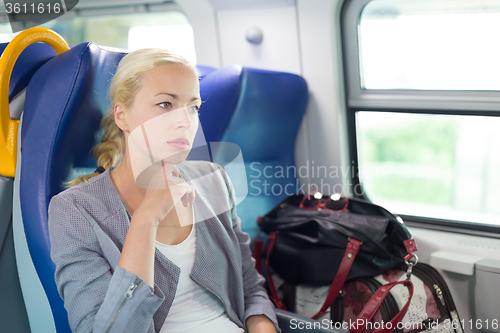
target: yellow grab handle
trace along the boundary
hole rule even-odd
[[[53,47],[58,54],[69,50],[69,46],[63,38],[52,30],[41,27],[35,27],[26,30],[17,35],[6,47],[0,59],[0,175],[7,177],[14,177],[17,157],[17,143],[19,120],[12,120],[10,116],[9,99],[9,86],[12,70],[17,59],[24,49],[29,45],[36,42],[44,42]]]

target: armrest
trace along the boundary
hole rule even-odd
[[[279,325],[283,333],[330,333],[334,332],[339,333],[347,333],[347,330],[338,329],[334,329],[332,324],[330,324],[330,320],[326,319],[319,321],[287,311],[277,309],[275,310]]]

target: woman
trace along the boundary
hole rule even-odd
[[[278,331],[274,308],[263,288],[263,278],[256,272],[249,248],[250,238],[240,230],[240,221],[236,214],[233,187],[223,169],[217,165],[200,161],[184,161],[191,148],[198,125],[198,110],[201,103],[196,69],[183,58],[158,49],[145,49],[130,53],[122,59],[110,87],[112,109],[103,119],[104,135],[101,143],[93,149],[99,166],[95,173],[73,180],[71,188],[53,197],[49,207],[49,225],[52,259],[56,265],[55,277],[58,290],[65,303],[71,328],[76,332],[235,332],[265,333]]]

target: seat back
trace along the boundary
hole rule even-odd
[[[207,74],[200,83],[201,96],[203,103],[200,115],[200,120],[207,142],[230,142],[240,147],[246,172],[246,179],[237,176],[231,178],[235,188],[247,186],[247,194],[237,206],[238,214],[242,221],[242,229],[253,238],[256,234],[257,226],[256,222],[259,215],[264,215],[285,198],[299,190],[294,158],[296,136],[308,103],[308,90],[306,82],[302,77],[293,74],[247,68],[235,65]],[[212,155],[213,161],[226,166],[234,155],[231,146],[223,146]]]
[[[25,261],[20,252],[16,250],[21,244],[15,241],[18,235],[23,237],[24,233],[16,233],[16,226],[13,222],[13,178],[0,176],[0,283],[4,286],[2,298],[0,298],[0,321],[5,332],[30,332],[30,324],[22,293],[26,294],[25,286],[27,281],[23,281],[23,276],[19,276],[18,271]],[[25,89],[36,70],[57,54],[52,47],[44,43],[35,43],[26,47],[17,59],[11,74],[8,93],[10,108],[11,119],[19,119],[24,103]],[[3,42],[0,46],[0,53],[3,53],[8,44]],[[5,113],[9,110],[0,110]]]
[[[33,262],[50,304],[54,318],[57,332],[70,332],[67,315],[54,281],[55,266],[50,257],[50,245],[47,221],[47,210],[51,197],[63,190],[63,183],[83,174],[95,171],[96,161],[90,149],[99,142],[101,137],[100,122],[109,105],[108,89],[110,81],[118,63],[125,53],[106,51],[91,43],[82,43],[50,60],[35,73],[28,87],[21,133],[22,159],[20,185],[20,195],[22,215],[28,244]]]

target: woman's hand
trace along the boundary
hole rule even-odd
[[[176,204],[180,201],[186,206],[194,201],[194,188],[188,184],[180,177],[179,171],[175,165],[171,163],[162,164],[161,168],[157,167],[155,172],[151,172],[151,177],[149,178],[145,195],[141,203],[133,214],[127,234],[125,239],[119,264],[122,268],[137,275],[147,282],[151,288],[154,288],[154,271],[155,243],[158,224],[163,220]]]
[[[276,333],[276,330],[274,325],[268,317],[264,315],[252,315],[247,318],[246,323],[247,328],[249,333]]]
[[[194,188],[185,182],[181,177],[178,169],[175,164],[169,163],[162,163],[162,167],[157,169],[151,177],[147,186],[146,193],[143,200],[137,210],[149,216],[153,225],[156,226],[159,222],[163,220],[180,200],[185,207],[194,202],[195,195]]]

